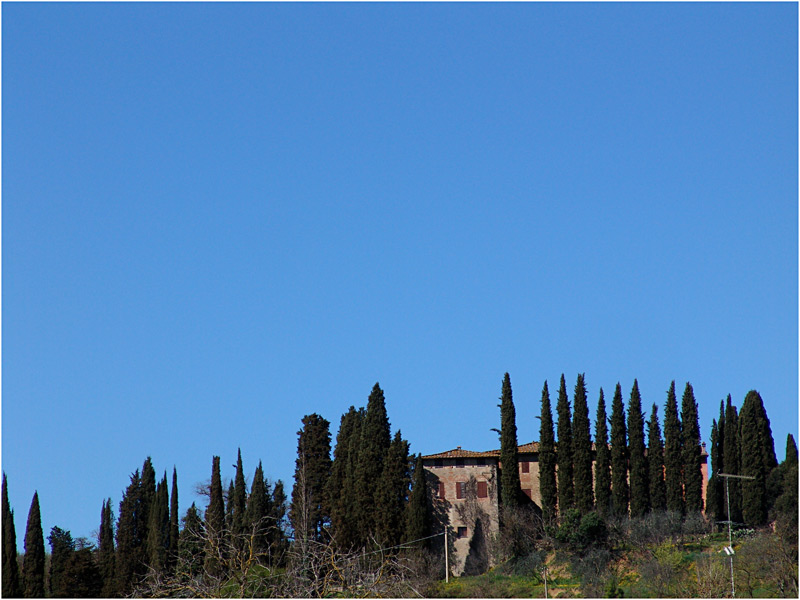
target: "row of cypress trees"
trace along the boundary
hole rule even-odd
[[[376,382],[369,396],[366,408],[351,407],[341,418],[332,459],[331,448],[330,422],[315,413],[302,419],[303,428],[298,432],[298,448],[290,516],[295,542],[306,546],[311,543],[334,543],[345,551],[362,548],[373,542],[385,548],[429,536],[430,528],[426,487],[421,457],[417,456],[413,461],[409,455],[409,444],[398,429],[392,437],[383,391]]]
[[[257,467],[249,493],[246,486],[239,451],[236,474],[224,499],[219,470],[219,457],[213,457],[209,505],[204,519],[193,502],[183,518],[183,528],[179,528],[178,507],[177,470],[173,470],[171,494],[168,488],[167,474],[157,483],[150,456],[145,461],[143,467],[132,474],[119,506],[119,517],[115,524],[110,498],[103,502],[97,548],[84,539],[73,540],[69,531],[53,526],[48,538],[52,550],[47,590],[45,586],[45,551],[38,494],[34,494],[27,522],[21,574],[18,568],[13,514],[8,499],[6,477],[3,473],[2,508],[3,545],[2,564],[3,571],[2,592],[3,597],[44,597],[46,590],[51,597],[117,597],[130,595],[145,575],[171,575],[180,557],[200,571],[205,557],[207,567],[215,560],[207,545],[242,533],[253,523],[270,522],[277,526],[257,530],[253,538],[256,551],[263,556],[282,557],[287,543],[282,526],[287,510],[287,499],[280,479],[273,487],[265,480],[261,463]]]
[[[541,400],[539,451],[539,481],[543,516],[550,521],[573,507],[584,513],[595,509],[602,515],[610,514],[640,516],[654,510],[673,510],[681,513],[703,511],[700,431],[697,404],[691,384],[686,383],[679,417],[674,380],[667,393],[664,434],[662,438],[657,405],[653,404],[649,419],[646,424],[638,383],[635,379],[628,399],[627,420],[620,383],[616,385],[611,408],[611,418],[607,417],[604,391],[600,389],[595,422],[594,448],[592,442],[585,376],[578,374],[571,407],[565,380],[562,373],[556,404],[557,425],[554,424],[548,382],[544,383]],[[516,426],[509,373],[505,373],[502,386],[501,405],[501,464],[516,465]],[[524,501],[519,491],[519,476],[516,469],[503,468],[501,478],[502,506],[517,506]],[[645,444],[645,424],[648,438]]]

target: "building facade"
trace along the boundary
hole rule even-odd
[[[464,450],[459,446],[455,449],[422,457],[435,525],[440,531],[447,526],[451,545],[451,571],[456,574],[475,574],[485,571],[492,563],[488,546],[488,540],[494,539],[499,531],[499,488],[500,472],[503,467],[500,461],[500,449],[483,452]],[[518,446],[518,468],[522,492],[537,506],[541,508],[541,495],[539,487],[539,445],[537,441]],[[708,478],[708,454],[703,443],[701,454],[701,468],[703,479],[702,495],[705,507]]]

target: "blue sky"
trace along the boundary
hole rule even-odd
[[[376,380],[385,391],[390,419],[417,452],[496,448],[501,377],[511,373],[520,443],[537,439],[541,385],[547,379],[554,397],[562,371],[571,393],[578,373],[585,372],[593,416],[601,385],[609,398],[619,380],[627,397],[637,377],[646,410],[664,404],[670,381],[695,386],[704,441],[727,393],[739,407],[748,389],[760,390],[782,460],[787,434],[798,432],[798,125],[797,4],[776,4],[28,4],[2,4],[2,454],[20,546],[31,496],[38,489],[46,532],[55,524],[80,537],[98,528],[103,499],[118,505],[130,474],[151,454],[157,473],[179,471],[181,514],[196,497],[192,487],[210,476],[212,455],[222,456],[223,477],[231,477],[239,446],[249,481],[260,458],[269,477],[291,483],[300,418],[315,411],[331,421],[333,436],[347,407],[364,405]]]

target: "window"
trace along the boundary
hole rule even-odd
[[[529,489],[523,488],[522,491],[528,498],[532,500],[532,494],[531,489]]]
[[[484,458],[477,458],[476,463],[479,466],[486,466],[486,459]]]
[[[521,472],[524,473],[529,473],[530,464],[529,461],[523,461],[520,463],[521,467]]]
[[[464,467],[465,465],[465,463],[464,458],[456,458],[455,462],[455,466],[458,467]]]
[[[445,499],[445,486],[444,482],[439,481],[441,482],[438,482],[437,493],[437,498],[441,499]]]
[[[466,482],[456,482],[456,498],[461,499],[465,498],[466,494],[466,486],[467,486]]]
[[[434,462],[434,467],[443,467],[444,465],[443,460],[441,459],[435,459]]]
[[[457,529],[456,538],[462,538],[467,537],[467,527],[458,527]]]
[[[488,498],[488,486],[487,482],[483,481],[477,481],[477,498]]]

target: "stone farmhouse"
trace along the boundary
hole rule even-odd
[[[500,461],[500,450],[476,451],[464,450],[460,446],[455,449],[422,457],[428,488],[431,492],[431,503],[436,526],[440,532],[446,526],[450,534],[452,553],[450,557],[452,572],[456,574],[475,574],[483,571],[492,563],[487,544],[499,531],[499,475],[503,466]],[[541,507],[541,496],[539,486],[539,445],[537,441],[518,446],[518,467],[522,491],[537,507]],[[703,443],[701,454],[701,467],[703,478],[702,496],[705,504],[708,481],[708,454]],[[594,444],[592,449],[594,462]]]

